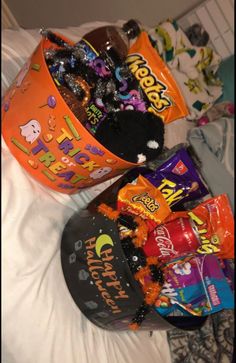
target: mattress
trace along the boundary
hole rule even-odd
[[[60,247],[62,231],[66,223],[75,211],[85,207],[92,199],[117,179],[115,178],[71,196],[55,192],[45,187],[33,179],[18,163],[9,151],[3,139],[2,141],[2,262],[2,322],[3,326],[2,343],[2,362],[7,363],[93,363],[141,363],[145,361],[149,363],[170,363],[171,359],[166,331],[154,331],[151,336],[149,331],[131,332],[112,332],[100,329],[91,323],[85,318],[75,304],[65,284],[60,261]],[[10,85],[17,73],[36,46],[40,38],[38,29],[30,30],[20,29],[16,30],[3,30],[2,35],[2,93]],[[166,146],[171,147],[178,143],[185,141],[187,132],[191,124],[184,120],[174,122],[166,129]],[[106,23],[97,22],[83,25],[77,28],[53,29],[74,40],[89,30]]]

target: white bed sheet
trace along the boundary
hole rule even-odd
[[[62,272],[60,260],[60,244],[61,236],[65,223],[77,209],[86,205],[90,199],[112,182],[107,182],[76,195],[72,197],[52,191],[43,186],[29,176],[10,153],[3,140],[2,145],[2,290],[2,363],[135,363],[171,363],[170,352],[165,331],[155,331],[151,338],[148,332],[111,332],[100,329],[88,321],[79,310],[72,299],[67,289]]]
[[[79,310],[72,299],[67,289],[62,272],[60,260],[60,247],[61,235],[66,222],[75,211],[85,206],[93,198],[112,183],[115,179],[111,180],[72,196],[57,193],[43,186],[33,179],[18,163],[10,153],[3,139],[2,142],[2,301],[2,363],[143,363],[170,363],[171,359],[166,332],[156,330],[150,338],[149,332],[111,332],[100,329],[88,321]],[[21,29],[17,31],[6,30],[2,33],[3,47],[3,74],[2,85],[6,88],[12,81],[20,68],[36,46],[40,36],[37,30],[26,31]],[[177,131],[172,134],[168,128],[166,146],[170,147],[185,140],[187,129],[183,119],[177,126],[171,125]],[[64,34],[72,39],[76,39],[90,29],[106,23],[97,22],[84,25],[78,28],[71,28],[59,30]]]

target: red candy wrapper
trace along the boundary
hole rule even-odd
[[[196,226],[201,242],[196,252],[200,254],[209,254],[213,253],[223,259],[234,259],[234,219],[227,194],[221,194],[221,195],[206,200],[190,211],[176,212],[172,212],[165,221],[165,223],[181,217],[185,218],[190,217]]]
[[[156,227],[153,231],[151,231],[145,244],[143,247],[146,256],[157,256],[159,260],[163,262],[167,262],[177,257],[182,256],[188,253],[196,251],[200,246],[200,239],[196,230],[196,228],[193,222],[190,218],[183,218],[181,217],[174,220]]]

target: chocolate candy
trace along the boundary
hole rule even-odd
[[[73,75],[74,74],[66,74],[64,77],[65,80],[69,88],[77,97],[81,99],[81,105],[82,107],[86,107],[90,99],[90,89],[91,87],[89,85],[82,77]]]
[[[84,123],[87,117],[86,112],[84,108],[78,100],[77,98],[67,87],[63,86],[59,86],[58,89],[61,95],[71,110],[81,123]]]

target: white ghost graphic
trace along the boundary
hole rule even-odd
[[[185,262],[185,263],[178,265],[179,264],[175,264],[173,267],[175,273],[183,276],[186,275],[190,275],[191,273],[191,264],[189,262]]]
[[[41,128],[40,123],[36,120],[32,119],[26,124],[22,126],[20,126],[22,136],[25,137],[26,141],[32,144],[39,136],[41,132]]]
[[[90,178],[94,179],[98,179],[101,178],[107,174],[111,172],[112,168],[108,167],[102,167],[98,169],[93,171],[94,172],[90,173]]]

